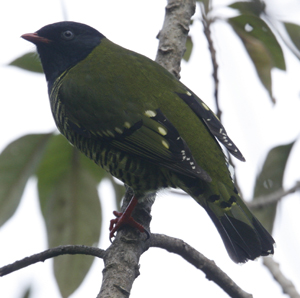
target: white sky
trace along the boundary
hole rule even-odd
[[[251,198],[255,177],[269,149],[277,145],[288,143],[299,136],[299,123],[300,97],[299,78],[300,62],[285,50],[288,72],[274,71],[274,95],[278,103],[273,107],[266,93],[257,80],[253,67],[247,59],[239,40],[232,35],[229,27],[220,21],[213,30],[220,69],[220,98],[226,130],[246,157],[247,163],[236,162],[239,183],[246,198]],[[1,45],[0,66],[0,152],[11,141],[25,134],[51,131],[55,129],[49,106],[45,80],[42,75],[32,74],[6,65],[15,58],[34,48],[31,44],[19,38],[22,34],[32,32],[47,24],[63,20],[60,1],[17,0],[0,2]],[[256,297],[285,297],[259,260],[239,267],[230,260],[213,224],[203,210],[190,197],[172,196],[165,190],[158,198],[153,207],[152,232],[161,233],[180,238],[189,243],[209,258],[214,260],[238,285]],[[165,1],[158,0],[146,1],[137,0],[97,1],[88,0],[82,1],[64,1],[69,20],[82,22],[94,27],[114,42],[155,59],[158,42],[156,36],[163,24]],[[228,297],[214,284],[206,280],[203,274],[180,258],[158,249],[152,249],[143,255],[140,261],[141,273],[134,284],[131,297],[201,297]],[[38,210],[35,181],[31,180],[26,188],[25,195],[15,216],[0,229],[0,266],[46,249],[45,228]],[[283,271],[297,286],[300,292],[300,273],[298,253],[300,249],[299,221],[299,195],[289,195],[279,207],[274,237],[277,243],[274,259],[280,263]],[[209,106],[214,107],[210,57],[200,24],[196,21],[191,31],[195,44],[194,52],[190,62],[182,65],[182,81],[205,101]],[[44,297],[60,297],[51,273],[51,260],[25,268],[0,279],[0,297],[18,298],[29,283],[33,283],[33,292],[31,298]],[[100,287],[103,265],[100,259],[94,265],[84,284],[72,297],[95,297]],[[272,0],[271,12],[282,19],[297,22],[300,11],[299,0],[288,1]],[[103,208],[104,222],[100,247],[104,249],[108,246],[108,223],[114,208],[107,183],[100,187],[106,198]],[[300,147],[299,141],[293,150],[285,177],[285,187],[291,187],[299,177]]]

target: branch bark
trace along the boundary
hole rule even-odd
[[[180,239],[173,238],[165,235],[157,234],[151,234],[151,238],[149,240],[149,247],[158,247],[179,255],[183,258],[188,262],[193,265],[198,269],[202,270],[205,274],[207,279],[213,281],[223,289],[230,297],[251,298],[252,295],[244,291],[224,272],[215,264],[215,262],[210,260],[203,255],[192,247]]]
[[[186,40],[188,35],[191,18],[195,12],[195,0],[169,0],[166,7],[164,23],[162,29],[159,33],[157,37],[159,39],[159,43],[157,55],[155,61],[164,67],[170,72],[177,78],[180,79],[180,66],[181,60],[186,49]]]
[[[93,256],[101,258],[105,257],[104,256],[105,251],[95,247],[91,247],[82,245],[64,245],[53,248],[49,249],[45,251],[17,261],[11,264],[4,266],[0,268],[0,275],[1,277],[8,274],[38,262],[43,262],[48,259],[51,258],[66,254],[81,254]]]
[[[282,288],[283,292],[289,296],[291,298],[300,298],[300,295],[297,291],[293,283],[282,274],[284,273],[281,272],[279,264],[276,262],[270,257],[264,257],[263,259],[263,263],[269,270],[273,277],[278,283]]]
[[[181,240],[164,235],[158,234],[151,234],[151,238],[145,241],[145,236],[134,229],[126,228],[118,233],[116,240],[106,251],[93,247],[74,245],[68,245],[56,247],[34,255],[0,268],[0,277],[39,262],[54,257],[66,254],[83,254],[103,258],[105,263],[105,268],[103,271],[103,281],[101,290],[97,297],[111,297],[118,298],[129,297],[132,285],[135,279],[139,274],[139,259],[142,253],[153,247],[158,247],[179,255],[198,269],[203,271],[207,279],[213,281],[223,289],[230,297],[241,298],[250,298],[253,296],[244,291],[225,273],[212,261],[207,258],[188,244]],[[137,207],[138,209],[135,215],[142,214],[145,210],[145,205],[142,204]],[[149,212],[143,216],[143,223],[150,223],[151,217]],[[146,203],[148,211],[150,212],[149,207],[151,204]],[[286,283],[290,290],[291,292],[291,285]],[[132,195],[128,190],[128,198]],[[282,274],[279,279],[283,281]]]
[[[139,259],[142,253],[147,249],[146,233],[141,234],[138,230],[130,227],[125,227],[118,232],[115,239],[110,247],[106,251],[103,258],[105,267],[103,271],[103,278],[101,288],[97,298],[124,298],[129,297],[133,282],[139,274]],[[148,199],[140,203],[136,206],[132,215],[134,219],[143,225],[146,229],[150,230],[151,214],[150,216],[151,207],[154,201],[154,197],[149,197]],[[127,188],[123,204],[121,210],[123,212],[133,195],[133,192],[131,188]]]

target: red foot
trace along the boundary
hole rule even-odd
[[[133,196],[126,209],[124,212],[125,213],[114,211],[113,210],[113,214],[117,217],[116,218],[111,220],[109,229],[110,233],[109,238],[111,242],[111,239],[116,236],[114,234],[124,225],[129,225],[133,227],[138,229],[140,232],[144,232],[147,234],[147,238],[149,238],[149,233],[142,225],[135,221],[131,215],[134,209],[138,202],[138,200]]]

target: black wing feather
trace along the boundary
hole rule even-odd
[[[228,150],[231,154],[241,161],[245,161],[245,159],[240,151],[230,138],[228,136],[225,129],[215,114],[209,109],[205,103],[194,94],[190,91],[188,89],[186,94],[182,93],[176,93],[195,113],[205,124],[210,131]]]

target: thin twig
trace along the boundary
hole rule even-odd
[[[208,18],[206,13],[205,12],[204,7],[200,2],[201,13],[202,17],[203,31],[208,42],[209,51],[211,56],[212,63],[213,69],[213,74],[212,74],[215,86],[214,89],[214,94],[216,106],[216,114],[221,122],[221,118],[222,112],[220,108],[219,101],[219,88],[218,69],[218,65],[216,57],[216,52],[211,35],[211,31],[210,27],[214,20],[210,18]]]
[[[287,294],[290,298],[300,298],[300,294],[297,291],[293,283],[282,274],[284,273],[281,272],[279,264],[276,262],[270,257],[264,257],[263,259],[263,263],[268,269],[274,278],[282,288],[283,292],[283,293]]]
[[[95,256],[99,258],[103,258],[105,251],[101,249],[95,247],[91,247],[82,245],[64,245],[60,246],[46,250],[42,252],[23,259],[17,261],[13,263],[0,268],[0,276],[3,276],[23,268],[34,264],[38,262],[43,262],[47,259],[67,254],[82,254],[86,255]]]
[[[214,95],[216,107],[216,114],[220,121],[221,121],[222,111],[220,107],[219,100],[219,81],[218,72],[219,66],[217,62],[216,52],[211,34],[211,24],[216,20],[213,18],[208,17],[208,13],[205,10],[205,6],[201,3],[199,3],[201,11],[202,22],[203,26],[203,31],[208,43],[209,51],[210,52],[213,69],[212,78],[213,76],[214,86]],[[235,176],[233,177],[235,185],[239,192],[241,197],[243,197],[242,196],[241,190],[238,184],[238,182]],[[235,171],[235,165],[232,160],[231,156],[229,154],[228,159],[228,163],[232,166],[234,171]]]
[[[223,289],[230,297],[241,298],[248,298],[252,297],[252,295],[244,291],[224,272],[212,261],[208,259],[203,255],[192,247],[180,239],[175,238],[160,234],[152,234],[149,243],[150,241],[149,247],[157,247],[165,249],[168,251],[179,255],[192,265],[201,270],[206,274],[206,278],[213,281]]]
[[[254,209],[254,208],[257,209],[273,203],[275,203],[281,200],[281,199],[289,194],[296,192],[298,190],[300,190],[300,181],[297,181],[294,186],[287,190],[285,190],[281,189],[272,193],[268,195],[255,198],[252,201],[248,202],[247,203],[248,207]]]
[[[297,181],[294,186],[287,190],[285,190],[281,189],[272,193],[268,195],[262,196],[255,198],[251,201],[246,202],[247,206],[251,209],[258,209],[273,203],[275,203],[279,201],[284,197],[299,190],[300,190],[300,181]],[[170,192],[175,194],[184,196],[188,196],[189,195],[184,192],[172,189],[169,189]]]

